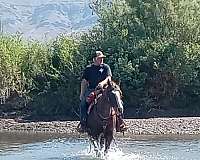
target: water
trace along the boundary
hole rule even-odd
[[[90,153],[90,146],[88,140],[84,138],[71,137],[63,135],[37,134],[32,134],[0,133],[0,160],[97,160],[94,153],[91,151]],[[200,154],[200,136],[192,137],[191,136],[185,137],[143,137],[138,137],[126,138],[120,138],[116,139],[116,144],[113,142],[112,147],[108,154],[104,159],[109,160],[174,160],[199,160]]]

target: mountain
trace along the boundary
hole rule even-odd
[[[58,35],[62,33],[68,34],[75,33],[83,31],[86,31],[96,24],[97,20],[97,16],[93,14],[89,6],[89,0],[29,0],[9,0],[9,2],[6,0],[0,0],[0,30],[6,33],[15,33],[17,32],[22,33],[23,36],[30,39],[44,40],[54,38]]]

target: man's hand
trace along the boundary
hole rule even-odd
[[[81,93],[79,99],[80,97],[80,101],[82,101],[84,99],[84,95],[82,94]]]
[[[103,88],[103,84],[101,83],[100,83],[97,85],[101,88]]]
[[[102,90],[103,89],[103,85],[100,83],[99,83],[96,88],[97,90],[101,89]]]

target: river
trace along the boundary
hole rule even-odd
[[[94,153],[90,149],[90,145],[88,139],[84,137],[80,138],[75,136],[38,133],[0,133],[0,160],[97,160]],[[112,145],[111,149],[104,159],[111,160],[200,160],[200,136],[178,136],[174,137],[160,136],[133,136],[128,138],[124,138],[120,137],[116,138]]]

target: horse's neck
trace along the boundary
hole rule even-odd
[[[100,97],[96,105],[97,109],[97,111],[102,113],[103,115],[107,116],[111,113],[110,112],[111,107],[109,102],[106,96],[104,95],[101,96],[103,97]]]

